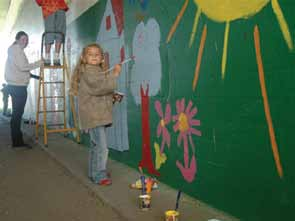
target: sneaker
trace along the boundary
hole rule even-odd
[[[102,186],[107,186],[112,184],[112,182],[110,178],[106,178],[101,180],[97,183]]]
[[[44,66],[50,66],[51,64],[51,63],[50,59],[44,59]]]
[[[54,59],[54,66],[60,66],[61,65],[60,60],[61,59]]]

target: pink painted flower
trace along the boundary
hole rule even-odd
[[[195,126],[200,126],[200,120],[194,119],[193,118],[197,113],[197,107],[192,108],[193,103],[190,100],[186,108],[185,107],[185,98],[176,101],[177,115],[173,116],[173,121],[177,121],[173,128],[175,132],[180,131],[177,140],[178,145],[180,146],[182,141],[184,145],[184,166],[178,161],[175,163],[180,170],[186,181],[192,182],[195,176],[196,170],[197,169],[195,155],[194,144],[192,139],[192,135],[202,136],[200,131],[192,127]],[[189,159],[188,138],[191,145],[193,151],[192,152],[193,155],[189,166]]]
[[[187,167],[185,167],[177,160],[176,164],[179,169],[181,172],[186,181],[190,183],[194,180],[197,168],[196,163],[196,159],[194,155],[193,154],[190,164],[190,166],[186,168]]]
[[[167,124],[170,123],[171,119],[171,108],[170,104],[166,104],[165,113],[164,115],[163,113],[161,103],[158,101],[156,101],[155,104],[155,108],[157,112],[161,119],[157,127],[157,137],[160,137],[162,133],[162,138],[161,151],[159,151],[163,154],[165,142],[169,148],[171,140],[170,135],[166,127]]]
[[[177,142],[179,146],[181,142],[183,139],[184,144],[184,148],[188,148],[188,136],[190,141],[192,147],[194,147],[191,136],[193,134],[199,136],[201,136],[201,132],[193,127],[194,126],[200,126],[200,120],[193,119],[193,118],[197,113],[197,109],[195,106],[192,110],[192,102],[191,100],[185,110],[185,99],[180,100],[176,101],[177,115],[173,116],[173,121],[177,121],[173,128],[175,132],[179,130],[179,135],[177,141]]]

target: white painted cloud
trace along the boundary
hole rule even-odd
[[[159,92],[161,85],[161,78],[162,74],[160,54],[159,48],[160,38],[160,30],[159,25],[155,19],[153,18],[148,20],[146,25],[142,22],[137,25],[136,29],[134,34],[132,47],[133,49],[133,54],[135,57],[135,62],[132,67],[131,74],[131,83],[130,81],[131,92],[137,105],[141,103],[140,94],[140,85],[143,84],[144,85],[149,84],[149,96],[155,96]]]

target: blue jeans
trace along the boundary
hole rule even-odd
[[[106,179],[107,178],[106,167],[108,157],[108,153],[109,151],[107,145],[106,133],[106,129],[105,126],[98,126],[98,127],[90,129],[89,131],[90,137],[89,160],[88,174],[90,179],[94,182],[97,183],[101,181],[102,179]]]

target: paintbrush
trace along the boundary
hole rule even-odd
[[[141,191],[142,189],[142,195],[146,194],[145,193],[145,177],[143,173],[142,167],[139,166],[138,169],[139,169],[141,182],[142,187]]]
[[[146,194],[145,187],[145,176],[143,175],[140,176],[142,187],[142,195],[145,195]]]
[[[181,192],[183,191],[179,190],[177,196],[176,202],[175,211],[177,211],[179,206],[179,202],[181,194]]]
[[[122,65],[131,61],[135,59],[135,56],[131,56],[130,58],[126,59],[118,64]],[[98,73],[106,73],[114,69],[115,67],[116,66],[112,66],[112,67],[104,71]]]

